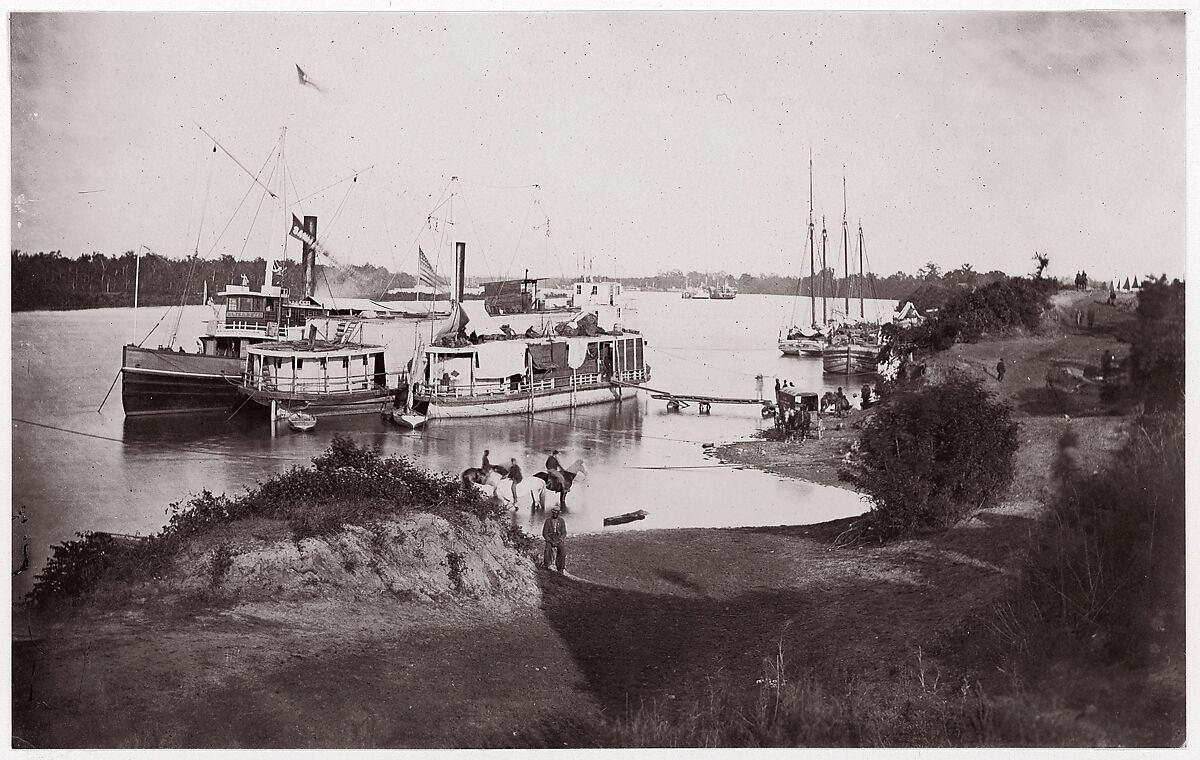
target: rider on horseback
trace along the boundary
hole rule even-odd
[[[561,465],[557,457],[558,451],[554,449],[546,461],[546,473],[558,483],[560,492],[566,489],[565,476]]]

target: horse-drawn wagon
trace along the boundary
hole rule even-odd
[[[810,392],[803,392],[794,386],[784,385],[776,389],[776,406],[775,423],[776,429],[782,431],[786,438],[820,438],[820,411],[818,394]]]

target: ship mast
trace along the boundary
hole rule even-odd
[[[858,227],[858,237],[859,259],[860,268],[859,273],[859,282],[858,282],[860,302],[860,319],[865,320],[864,291],[864,284],[863,279],[865,275],[864,268],[864,247],[862,226],[860,219]]]
[[[283,227],[284,231],[291,229],[290,210],[286,201],[286,176],[285,153],[285,142],[287,126],[281,128],[279,155],[280,197],[283,213],[285,217]],[[266,246],[266,262],[263,290],[264,294],[273,286],[274,266],[274,257],[271,253],[271,246]],[[282,241],[282,257],[286,259],[286,251],[287,241],[289,234],[285,232]]]
[[[815,232],[813,217],[813,174],[812,151],[810,146],[809,176],[810,182],[810,197],[808,221],[808,243],[810,258],[810,316],[811,326],[816,327],[815,312]]]
[[[847,289],[845,297],[845,312],[847,320],[849,320],[850,298],[850,274],[848,262],[848,237],[847,216],[846,193],[846,179],[844,173],[843,178],[843,207],[842,236],[842,244],[844,256],[844,270],[846,277],[846,283]]]
[[[823,317],[823,324],[828,322],[827,285],[827,231],[824,215],[822,218],[822,295]]]

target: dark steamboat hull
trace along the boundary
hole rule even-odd
[[[149,349],[126,344],[123,348],[122,376],[122,405],[127,416],[215,411],[233,411],[241,400],[237,384],[241,376],[243,359],[235,357],[221,357],[179,352],[168,349]]]
[[[358,391],[322,393],[290,393],[275,391],[266,391],[243,387],[238,392],[258,404],[268,407],[274,400],[281,409],[299,410],[317,417],[337,416],[372,413],[377,414],[390,409],[394,399],[394,392],[381,387]]]
[[[878,348],[850,344],[852,345],[827,346],[822,353],[823,369],[825,374],[848,375],[876,374],[878,370]]]

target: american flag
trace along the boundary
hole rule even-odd
[[[444,286],[445,282],[437,276],[433,267],[419,246],[419,267],[418,283],[437,288],[435,287]]]

